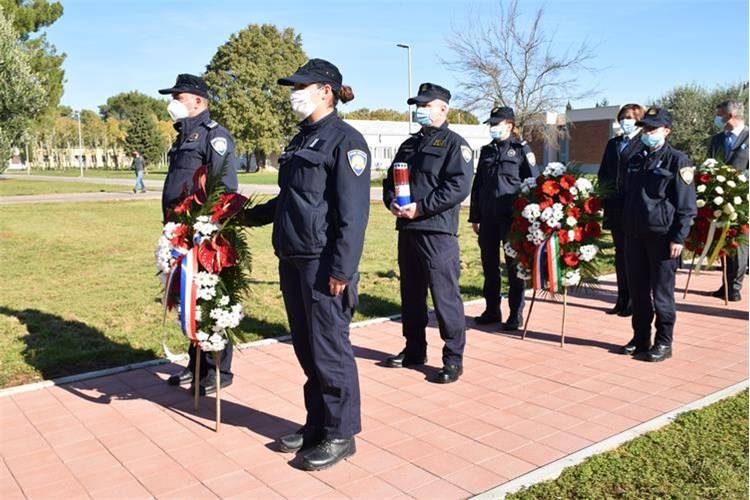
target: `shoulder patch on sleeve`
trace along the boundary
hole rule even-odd
[[[347,152],[347,156],[349,164],[352,170],[356,176],[360,176],[366,169],[368,156],[364,151],[358,149],[354,149]]]
[[[465,145],[460,146],[462,156],[465,162],[469,163],[472,159],[473,155],[473,153],[470,147]]]
[[[213,120],[211,120],[205,124],[207,128],[212,129],[218,126],[218,123]]]
[[[680,177],[684,183],[688,185],[692,184],[694,177],[695,167],[691,166],[685,167],[680,168],[679,173]]]
[[[526,153],[526,158],[528,162],[532,167],[536,165],[536,160],[535,156],[533,152],[529,151],[530,152]]]
[[[228,146],[227,139],[223,137],[215,137],[217,138],[211,139],[210,143],[213,149],[221,156],[225,154]]]

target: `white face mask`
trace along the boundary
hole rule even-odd
[[[312,92],[316,87],[308,87],[304,89],[296,90],[291,91],[290,96],[291,107],[296,117],[301,121],[307,119],[317,108],[320,102],[314,102]]]
[[[185,104],[178,100],[172,99],[167,106],[167,110],[172,120],[176,122],[181,119],[187,118],[189,115],[189,111]]]

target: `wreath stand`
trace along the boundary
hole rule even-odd
[[[567,287],[563,286],[563,304],[562,321],[560,339],[560,346],[562,349],[565,345],[565,329],[566,323],[567,301]],[[527,335],[528,327],[538,290],[534,289],[529,307],[529,310],[526,319],[524,323],[524,327],[522,336],[522,340],[525,340]]]
[[[220,365],[221,355],[220,351],[215,351],[213,355],[215,363],[215,378],[216,388],[215,399],[216,403],[215,420],[215,432],[219,432],[221,420],[221,388]],[[200,397],[200,384],[199,380],[200,376],[201,358],[201,349],[200,344],[196,344],[195,378],[199,383],[194,383],[194,410],[198,412]]]
[[[728,284],[726,268],[727,266],[726,255],[721,255],[722,263],[722,279],[724,294],[724,304],[727,305],[729,304],[728,297]],[[691,263],[686,283],[683,294],[683,300],[687,298],[687,296],[689,289],[690,281],[695,263],[696,254],[697,253],[693,252]]]

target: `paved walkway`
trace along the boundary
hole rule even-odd
[[[165,386],[162,380],[181,367],[168,365],[0,398],[2,442],[0,446],[0,498],[133,498],[307,498],[462,498],[478,494],[674,409],[747,379],[748,367],[747,302],[728,305],[707,295],[721,280],[716,271],[693,278],[693,292],[679,306],[674,359],[658,364],[643,363],[611,352],[630,338],[629,320],[603,315],[613,298],[614,283],[607,281],[595,295],[569,298],[567,347],[558,347],[561,304],[538,300],[527,340],[478,327],[469,328],[465,375],[458,383],[442,387],[424,380],[439,369],[440,345],[436,328],[429,328],[430,364],[422,369],[387,369],[379,362],[402,347],[398,322],[377,323],[352,332],[361,380],[363,427],[356,456],[328,471],[309,473],[298,469],[299,459],[275,451],[274,438],[297,428],[303,420],[302,375],[289,344],[283,343],[245,350],[234,357],[235,383],[226,389],[222,410],[225,421],[219,434],[213,432],[214,398],[204,398],[200,412],[193,413],[190,393]],[[479,306],[468,307],[467,316],[479,313]]]

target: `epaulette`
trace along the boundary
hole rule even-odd
[[[218,123],[213,120],[209,120],[211,121],[205,123],[205,125],[208,129],[212,129],[218,126]]]

